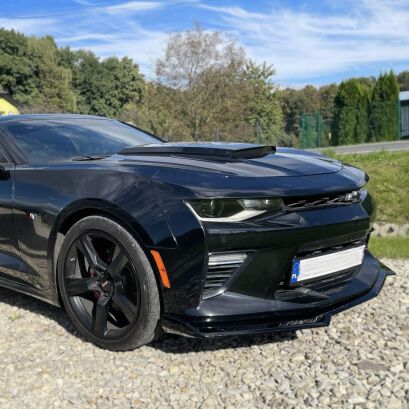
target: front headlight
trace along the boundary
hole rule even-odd
[[[187,202],[188,206],[199,219],[203,221],[222,222],[238,222],[246,220],[265,213],[269,214],[279,212],[283,210],[284,206],[283,202],[281,198],[268,198],[266,199],[210,199],[194,200]]]

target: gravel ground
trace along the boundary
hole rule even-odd
[[[251,408],[264,407],[295,408],[316,407],[323,408],[409,408],[409,261],[386,261],[398,276],[389,277],[380,296],[372,301],[336,316],[329,328],[299,331],[295,334],[282,334],[212,340],[193,340],[169,335],[162,341],[132,352],[122,353],[107,352],[85,342],[76,335],[63,311],[23,295],[0,289],[0,404],[0,408],[141,408],[158,407],[183,408]]]

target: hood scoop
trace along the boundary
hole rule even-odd
[[[124,155],[148,155],[175,156],[201,158],[208,160],[218,160],[229,161],[237,159],[250,159],[263,157],[269,154],[277,152],[275,146],[241,143],[158,143],[124,148],[118,153]]]

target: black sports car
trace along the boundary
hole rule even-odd
[[[150,342],[160,330],[190,336],[204,337],[297,329],[328,325],[332,314],[367,300],[378,294],[387,275],[392,273],[368,252],[367,245],[375,212],[374,201],[364,188],[368,176],[362,171],[324,156],[299,150],[250,144],[192,143],[167,143],[137,128],[105,118],[75,115],[25,115],[0,118],[0,284],[64,307],[80,333],[99,346],[114,350],[131,349]]]

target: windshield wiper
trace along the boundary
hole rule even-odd
[[[71,158],[72,161],[85,161],[98,160],[106,158],[112,155],[79,155]]]

